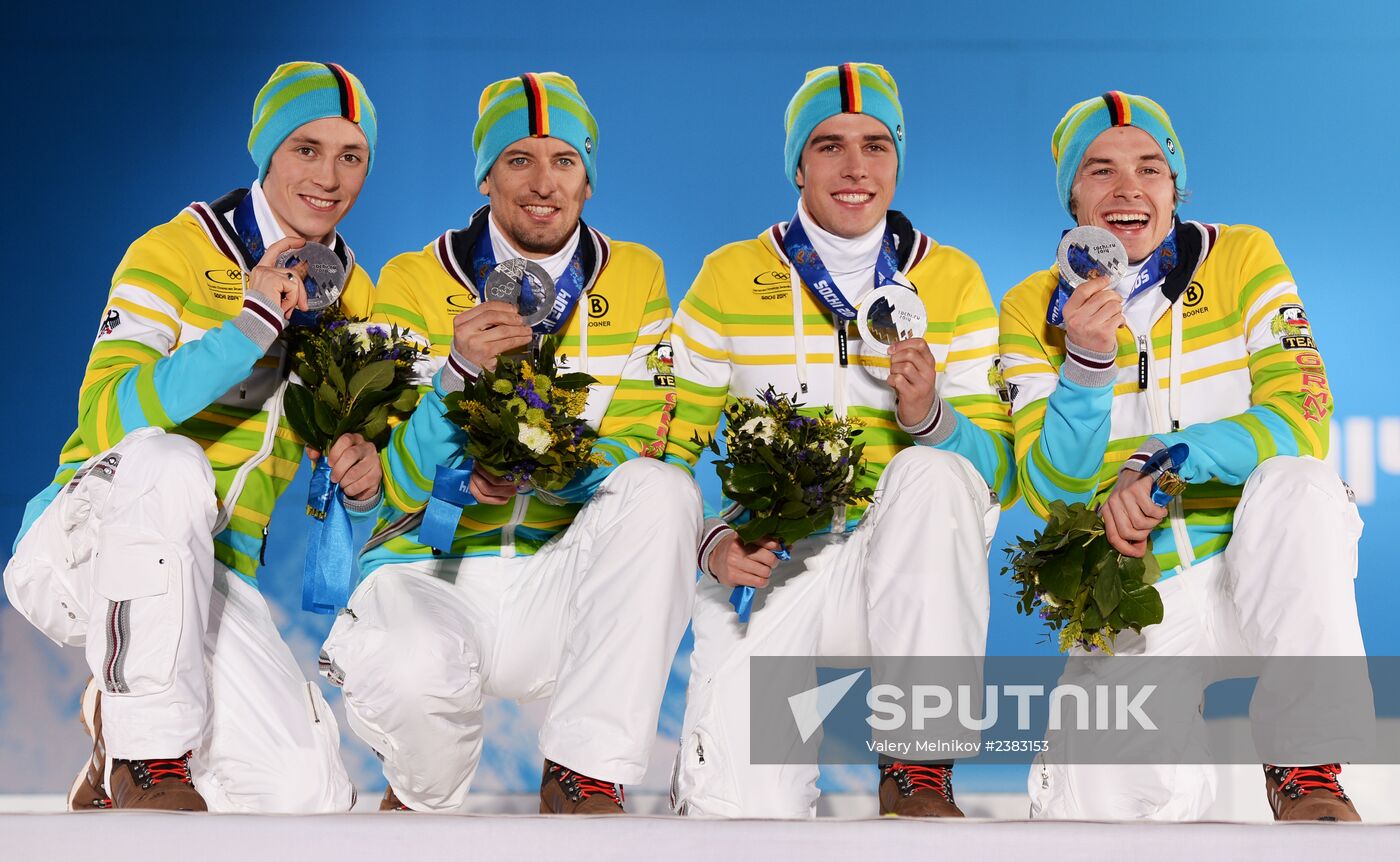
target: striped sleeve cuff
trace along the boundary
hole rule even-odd
[[[257,292],[245,292],[242,312],[233,318],[231,322],[234,326],[262,349],[264,354],[282,333],[286,321],[279,306]]]
[[[1061,375],[1079,385],[1094,388],[1111,385],[1116,377],[1116,349],[1105,352],[1092,350],[1080,346],[1066,339],[1066,358],[1061,370]]]
[[[450,353],[447,362],[442,366],[440,384],[445,394],[463,391],[468,380],[474,381],[481,374],[481,368],[464,357],[453,348]]]
[[[342,493],[342,500],[346,510],[353,514],[363,514],[377,510],[383,502],[382,487],[373,497],[363,500],[354,499]]]
[[[1166,448],[1163,442],[1154,437],[1148,437],[1139,449],[1126,459],[1123,466],[1120,470],[1132,470],[1139,473],[1144,472],[1147,462],[1157,453]]]
[[[715,577],[709,566],[711,556],[723,537],[727,534],[736,532],[727,522],[719,518],[710,518],[705,521],[697,556],[697,563],[700,570],[711,577]]]
[[[933,403],[926,417],[920,422],[912,426],[906,425],[895,415],[900,428],[911,435],[916,443],[923,445],[938,445],[948,439],[952,434],[956,426],[956,411],[939,396],[935,396]]]

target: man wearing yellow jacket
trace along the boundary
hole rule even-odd
[[[984,652],[988,611],[987,545],[1014,487],[1009,412],[991,383],[996,352],[995,311],[979,269],[964,253],[930,239],[890,206],[903,165],[905,126],[895,82],[883,66],[849,63],[811,71],[788,105],[786,174],[800,192],[796,217],[710,254],[679,308],[672,333],[679,400],[670,431],[670,453],[694,466],[701,451],[694,438],[713,434],[729,396],[753,397],[770,385],[814,410],[829,404],[839,416],[859,417],[875,502],[840,512],[829,529],[794,544],[790,561],[777,565],[772,539],[745,547],[723,519],[707,521],[699,553],[700,578],[693,623],[695,645],[673,804],[682,813],[731,816],[807,817],[815,811],[817,766],[754,764],[749,747],[749,658],[756,655],[980,656]],[[960,816],[952,795],[951,763],[883,761],[879,775],[882,813]],[[848,317],[877,286],[914,291],[928,318],[927,334],[894,343],[887,356],[862,343]],[[736,585],[759,588],[748,623],[741,624],[727,599]]]
[[[543,759],[541,813],[619,813],[623,787],[644,775],[671,662],[690,615],[690,571],[700,523],[699,493],[683,470],[659,461],[675,391],[666,363],[670,307],[659,257],[641,245],[613,240],[581,221],[582,206],[595,187],[598,126],[573,81],[557,73],[529,73],[492,84],[482,94],[474,137],[477,183],[489,201],[462,230],[450,230],[421,250],[391,259],[381,275],[374,316],[419,334],[432,345],[420,403],[383,452],[390,516],[361,562],[367,574],[325,642],[322,668],[343,689],[350,728],[382,756],[389,787],[381,807],[453,812],[463,808],[483,747],[484,696],[529,700],[552,698],[539,738]],[[608,463],[585,471],[547,499],[473,468],[469,484],[476,503],[463,509],[449,547],[430,548],[420,534],[437,469],[462,466],[466,434],[444,417],[444,398],[507,352],[528,346],[533,335],[511,303],[481,300],[488,274],[499,261],[534,260],[555,281],[559,300],[537,329],[561,335],[562,369],[594,376],[583,418],[600,434],[595,449]]]
[[[71,789],[70,807],[299,812],[349,810],[354,793],[341,762],[337,724],[317,688],[306,681],[281,638],[256,582],[273,505],[299,467],[303,445],[281,419],[288,364],[280,335],[294,311],[308,309],[303,263],[289,269],[276,266],[280,253],[314,242],[330,246],[348,272],[341,299],[348,314],[367,315],[373,287],[335,227],[354,204],[373,160],[377,127],[374,109],[358,79],[336,64],[297,62],[280,65],[255,99],[248,148],[260,173],[252,186],[188,208],[134,242],[115,272],[78,398],[79,426],[63,449],[54,482],[31,501],[4,581],[16,608],[55,642],[85,647],[93,676],[84,699],[84,718],[95,739],[92,760]],[[380,467],[373,445],[347,434],[327,454],[353,517],[369,518],[379,499]]]
[[[1269,235],[1258,228],[1182,221],[1175,215],[1186,180],[1184,150],[1163,108],[1145,97],[1113,91],[1071,106],[1051,138],[1061,202],[1075,221],[1112,231],[1127,251],[1128,272],[1116,281],[1096,277],[1068,293],[1054,268],[1034,274],[1006,294],[1001,313],[1001,358],[1012,399],[1020,489],[1032,510],[1045,517],[1051,501],[1098,503],[1111,545],[1127,556],[1154,552],[1166,576],[1159,586],[1165,610],[1163,623],[1120,635],[1115,652],[1149,656],[1364,656],[1353,586],[1362,523],[1348,489],[1323,461],[1333,406],[1330,386],[1293,278]],[[1255,745],[1265,759],[1265,789],[1277,819],[1358,819],[1338,781],[1339,764],[1325,762],[1364,744],[1374,724],[1364,666],[1358,661],[1334,666],[1332,685],[1352,695],[1341,699],[1311,697],[1299,674],[1317,665],[1266,664],[1251,707]],[[1051,763],[1031,770],[1032,814],[1045,817],[1189,819],[1203,815],[1214,795],[1216,773],[1207,767],[1172,764],[1121,766]],[[1188,483],[1165,509],[1152,501],[1152,484],[1165,467]],[[1187,723],[1199,722],[1198,699],[1179,704]],[[1225,673],[1212,670],[1200,682],[1202,688]]]

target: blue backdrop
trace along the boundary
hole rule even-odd
[[[1397,653],[1400,634],[1391,624],[1394,533],[1400,519],[1400,403],[1387,379],[1400,316],[1390,209],[1400,197],[1395,98],[1400,80],[1400,14],[1391,2],[1307,4],[1184,2],[1087,10],[1047,3],[560,4],[342,3],[122,4],[81,13],[56,5],[29,9],[4,31],[6,205],[0,237],[11,346],[0,394],[13,442],[0,497],[4,560],[25,501],[51,477],[58,448],[75,424],[76,393],[113,269],[129,242],[194,199],[208,200],[255,177],[245,146],[253,96],[276,64],[289,59],[333,60],[362,78],[379,111],[380,149],[363,195],[342,229],[372,274],[395,253],[421,247],[482,203],[471,182],[470,136],[480,89],[492,80],[530,70],[556,69],[574,77],[599,121],[599,183],[584,217],[612,236],[642,242],[662,254],[677,301],[708,251],[790,216],[796,199],[782,172],[782,109],[807,68],[855,59],[884,63],[898,79],[908,128],[907,170],[894,204],[938,240],[969,252],[982,266],[994,297],[1049,261],[1066,217],[1056,200],[1048,137],[1068,104],[1113,88],[1152,95],[1170,111],[1189,158],[1191,195],[1183,214],[1204,221],[1258,224],[1272,232],[1301,287],[1336,397],[1332,461],[1358,494],[1367,523],[1357,587],[1365,635],[1372,653]],[[0,791],[61,790],[83,758],[85,741],[71,714],[85,673],[78,650],[59,652],[0,603]],[[311,674],[326,620],[296,611],[303,531],[300,482],[275,516],[264,581],[289,640]],[[539,776],[532,710],[498,704],[479,788],[528,791]],[[989,651],[995,655],[1047,652],[1036,625],[1013,614],[1009,591],[995,584]],[[680,719],[686,664],[684,647],[672,677],[648,785],[662,786]],[[365,791],[378,785],[368,749],[347,738],[346,757]],[[963,775],[962,788],[1023,786],[1017,770]],[[1004,517],[997,548],[1033,524],[1020,505]],[[829,776],[828,786],[869,790],[870,774]]]

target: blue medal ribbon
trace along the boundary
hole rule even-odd
[[[253,204],[253,194],[250,189],[233,211],[233,225],[239,238],[249,255],[254,266],[260,262],[266,250],[257,222]]]
[[[322,455],[312,472],[307,512],[313,519],[309,529],[303,576],[302,607],[305,611],[323,614],[334,614],[347,604],[358,573],[357,551],[367,540],[372,521],[366,518],[359,527],[354,525],[344,504],[339,485],[331,482],[329,459]]]
[[[431,496],[426,507],[419,530],[419,542],[440,551],[449,552],[464,508],[478,502],[468,490],[474,463],[468,459],[461,468],[454,468],[443,465],[437,465]]]
[[[815,250],[800,219],[800,214],[795,214],[783,236],[784,250],[803,282],[818,300],[840,318],[848,322],[857,318],[857,309],[844,295]],[[875,267],[875,288],[896,283],[895,275],[898,271],[894,234],[887,221]]]
[[[1161,488],[1163,473],[1180,470],[1189,454],[1189,446],[1184,443],[1178,443],[1158,451],[1144,464],[1142,472],[1154,476],[1151,492],[1152,503],[1165,508],[1175,495]]]
[[[753,599],[756,593],[756,588],[749,586],[736,586],[732,592],[728,602],[734,607],[740,623],[747,623],[750,618]],[[791,555],[786,545],[779,540],[780,547],[773,552],[779,561],[791,561]]]
[[[569,317],[583,292],[585,281],[581,253],[577,248],[566,269],[555,282],[556,296],[549,315],[532,328],[539,334],[555,334],[561,329]],[[484,284],[487,276],[497,265],[490,237],[491,227],[489,223],[478,235],[472,254],[472,271],[479,289]],[[579,241],[580,247],[587,238],[581,235]],[[529,290],[528,284],[522,284],[522,290]]]
[[[1157,286],[1175,269],[1178,259],[1175,225],[1163,241],[1151,254],[1141,268],[1135,284],[1124,301],[1124,306],[1142,293]],[[1074,290],[1061,273],[1045,315],[1048,324],[1065,329],[1063,309]],[[1062,237],[1069,232],[1062,231]]]

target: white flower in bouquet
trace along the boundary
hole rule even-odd
[[[545,430],[533,425],[522,425],[519,430],[517,439],[523,445],[536,454],[543,454],[548,451],[552,443],[551,435]]]
[[[741,434],[751,435],[765,443],[772,443],[774,439],[775,423],[771,418],[763,417],[755,417],[744,423],[740,429]]]
[[[367,321],[347,323],[346,329],[354,338],[358,346],[365,351],[373,348],[373,342],[371,336],[378,336],[385,339],[389,338],[389,331],[384,325]]]
[[[845,447],[835,441],[828,440],[822,443],[822,449],[828,456],[833,463],[838,462],[845,451]]]

